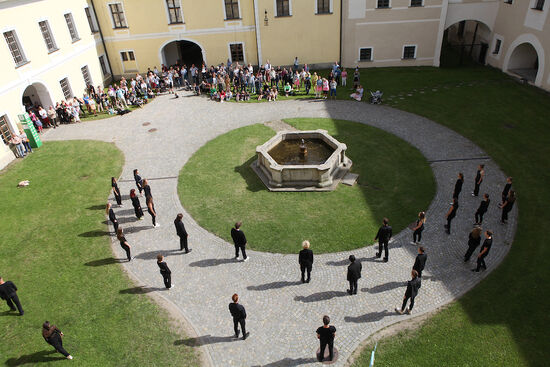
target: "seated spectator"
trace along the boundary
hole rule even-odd
[[[356,100],[357,101],[361,101],[363,94],[364,90],[362,86],[359,84],[355,92],[356,93],[351,94],[350,96],[351,98]]]
[[[292,91],[292,88],[289,83],[286,83],[284,87],[284,92],[286,97],[288,97]]]

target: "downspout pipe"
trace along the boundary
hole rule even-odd
[[[255,32],[256,38],[257,50],[258,68],[260,68],[263,62],[262,59],[261,41],[260,26],[258,8],[258,0],[254,0],[254,10]]]
[[[95,19],[97,23],[101,41],[104,48],[105,53],[111,76],[111,81],[114,80],[113,70],[111,64],[108,52],[106,46],[101,28],[101,26],[97,17],[96,9],[93,0],[90,0]]]

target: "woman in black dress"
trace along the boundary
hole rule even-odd
[[[512,185],[512,177],[508,177],[506,180],[506,183],[501,195],[502,195],[502,204],[504,204],[505,203]]]
[[[123,229],[121,228],[120,227],[117,231],[117,238],[119,241],[122,248],[126,253],[128,261],[130,261],[134,258],[131,255],[131,248],[126,239],[123,233]]]
[[[145,197],[152,197],[151,190],[150,185],[149,187],[148,181],[149,180],[145,179],[143,181],[143,189],[145,193]]]
[[[46,342],[54,347],[56,351],[64,355],[68,359],[74,359],[63,347],[62,338],[64,334],[54,325],[50,325],[49,321],[45,321],[43,324],[42,335]]]
[[[424,229],[424,224],[426,219],[425,216],[425,212],[419,212],[415,225],[413,228],[413,241],[410,243],[413,245],[419,245],[422,237],[422,232]]]
[[[138,169],[134,169],[133,172],[136,185],[137,189],[138,188],[140,195],[142,195],[143,187],[143,181],[140,175],[139,174]]]
[[[166,288],[169,289],[171,288],[173,284],[171,284],[171,272],[166,263],[163,259],[163,255],[159,254],[157,256],[157,264],[160,270],[160,272],[163,278],[164,283]]]
[[[139,199],[135,192],[135,189],[131,189],[130,194],[130,198],[132,202],[132,206],[133,205],[136,217],[140,220],[142,220],[144,215],[141,207]]]
[[[468,242],[468,249],[464,256],[464,262],[467,262],[477,247],[480,245],[481,241],[482,228],[478,226],[477,226],[470,232]]]
[[[156,212],[154,208],[154,205],[152,196],[146,196],[146,203],[148,210],[148,211],[152,218],[152,223],[154,227],[159,227],[159,224],[156,223]]]
[[[464,178],[463,173],[459,173],[458,176],[457,180],[455,184],[453,195],[453,199],[454,198],[458,199],[464,182]]]
[[[119,188],[118,187],[115,177],[112,177],[111,182],[113,193],[115,197],[117,204],[120,205],[122,204],[122,200]]]
[[[501,224],[506,224],[508,219],[508,214],[512,209],[516,200],[515,192],[514,190],[510,190],[507,198],[505,202],[499,205],[502,209],[501,222]]]
[[[117,233],[118,227],[118,222],[115,214],[112,208],[112,204],[111,203],[107,203],[106,210],[106,214],[107,214],[109,219],[112,223],[114,228],[114,232]]]
[[[458,204],[458,200],[455,198],[453,198],[453,201],[451,206],[449,210],[446,215],[447,224],[444,226],[447,234],[451,234],[451,223],[452,219],[456,217],[456,213],[458,209],[459,205]]]

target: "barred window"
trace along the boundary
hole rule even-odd
[[[22,65],[27,62],[26,58],[22,50],[17,37],[15,31],[8,31],[4,32],[4,36],[9,49],[12,55],[14,61],[17,67]]]
[[[495,45],[495,47],[493,51],[493,54],[499,54],[502,42],[500,39],[497,39]]]
[[[128,56],[129,60],[133,61],[135,60],[135,56],[133,51],[128,51]]]
[[[99,57],[99,61],[102,72],[104,77],[110,74],[108,70],[104,55],[102,55]]]
[[[65,78],[60,81],[60,85],[62,89],[65,99],[67,100],[73,97],[72,89],[71,89],[68,78]]]
[[[88,65],[87,65],[83,67],[82,66],[81,70],[86,86],[88,86],[93,85],[93,84],[89,70]]]
[[[422,7],[423,5],[423,0],[411,0],[410,6],[413,7]]]
[[[544,7],[545,1],[546,0],[537,0],[534,8],[535,10],[539,10],[542,11]]]
[[[225,8],[226,18],[227,20],[232,19],[239,19],[240,17],[238,0],[225,0]]]
[[[98,32],[97,21],[94,16],[92,12],[89,7],[86,7],[85,10],[86,16],[88,20],[89,26],[92,33],[94,33]]]
[[[317,14],[326,14],[330,13],[330,1],[332,0],[317,0]]]
[[[359,60],[362,61],[371,61],[372,59],[372,48],[360,48],[360,55]]]
[[[42,21],[38,23],[45,42],[48,52],[52,52],[57,50],[58,49],[52,35],[49,25],[48,21]]]
[[[390,6],[390,0],[378,0],[377,3],[377,8],[389,8]]]
[[[128,61],[128,56],[126,52],[120,52],[122,61]]]
[[[10,140],[12,139],[12,134],[10,129],[5,114],[4,116],[0,116],[0,135],[4,144],[8,145]]]
[[[71,13],[68,13],[64,15],[67,25],[73,43],[80,39],[76,28],[74,22],[73,18]]]
[[[180,0],[166,0],[167,6],[168,7],[169,19],[170,24],[179,23],[183,23],[182,19],[181,10]]]
[[[290,16],[290,0],[276,0],[277,13],[276,16]]]
[[[415,58],[416,50],[416,46],[405,46],[403,52],[403,59],[413,59]]]
[[[109,4],[110,11],[112,16],[112,20],[114,25],[114,28],[126,28],[127,26],[125,18],[123,9],[121,3],[117,3],[113,4]]]
[[[235,44],[230,44],[231,60],[233,62],[244,62],[244,58],[243,45],[242,43],[239,43]]]

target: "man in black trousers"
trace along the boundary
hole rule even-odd
[[[472,196],[478,196],[479,192],[480,186],[483,181],[485,173],[484,168],[484,164],[480,164],[476,173],[474,191],[472,192]]]
[[[485,232],[485,239],[481,247],[481,249],[479,254],[477,258],[477,267],[474,269],[471,270],[478,273],[482,267],[485,271],[487,267],[484,260],[487,255],[488,255],[493,241],[492,237],[493,233],[489,230]]]
[[[328,346],[329,352],[329,361],[333,361],[333,347],[336,329],[334,326],[330,325],[329,326],[330,320],[329,316],[325,315],[323,318],[323,325],[316,330],[317,336],[320,341],[320,352],[318,360],[321,362],[324,360],[324,356],[326,347]]]
[[[388,243],[392,236],[392,227],[388,225],[389,221],[387,218],[383,218],[383,225],[379,229],[377,234],[374,240],[379,240],[379,249],[376,255],[377,259],[381,257],[382,249],[384,249],[384,257],[383,261],[386,262],[388,261]]]
[[[299,253],[299,261],[301,273],[301,279],[302,283],[309,283],[311,278],[311,273],[313,261],[313,253],[310,249],[310,245],[309,241],[305,240],[302,244],[303,248]],[[307,270],[307,281],[305,278],[305,273]]]
[[[463,186],[464,178],[463,173],[459,173],[458,176],[457,181],[456,181],[453,193],[453,198],[454,198],[458,199]]]
[[[183,221],[182,222],[183,214],[179,213],[174,221],[174,223],[176,230],[178,237],[179,235],[180,241],[180,249],[181,251],[185,250],[185,253],[188,253],[192,250],[188,248],[188,234],[185,228]]]
[[[244,340],[249,336],[249,332],[246,332],[246,324],[245,320],[247,316],[244,306],[238,303],[239,298],[238,294],[234,294],[232,297],[233,302],[229,304],[229,310],[233,318],[235,338],[239,338],[239,329],[238,327],[240,323],[243,334],[242,340]]]
[[[238,221],[240,222],[235,223],[234,229],[233,227],[231,231],[231,236],[233,240],[235,247],[235,259],[239,260],[239,249],[240,249],[243,256],[243,261],[247,261],[248,259],[245,248],[247,243],[247,241],[244,232],[240,230],[240,228],[242,224],[242,222]]]
[[[21,317],[24,313],[22,307],[16,292],[17,288],[14,283],[10,281],[4,282],[3,278],[0,275],[0,298],[6,301],[8,306],[12,311],[18,310]],[[15,302],[15,307],[14,305]]]
[[[489,204],[490,204],[489,194],[485,193],[483,196],[483,199],[480,204],[475,214],[475,221],[474,225],[481,225],[482,223],[484,214],[487,212]]]
[[[421,247],[418,247],[418,254],[416,257],[415,262],[413,266],[413,270],[415,270],[418,274],[419,281],[421,281],[422,273],[424,269],[427,259],[427,255],[425,254],[425,250],[423,246],[419,246]]]
[[[415,297],[417,296],[420,285],[420,280],[418,274],[416,270],[412,270],[411,275],[412,279],[407,282],[407,288],[404,296],[402,305],[401,309],[395,307],[395,311],[400,314],[404,313],[409,314],[411,313],[414,306]],[[405,309],[407,302],[410,298],[410,303],[409,308]]]
[[[348,267],[347,275],[347,279],[350,285],[350,289],[347,290],[348,294],[352,295],[357,294],[357,281],[361,278],[361,274],[362,266],[360,262],[356,260],[355,255],[350,255],[348,260],[352,263]]]

